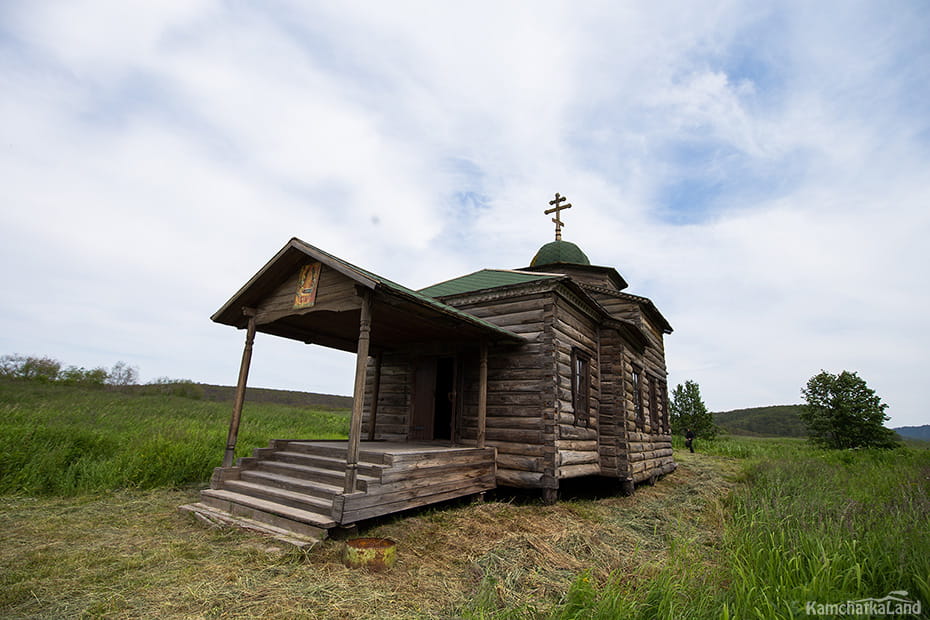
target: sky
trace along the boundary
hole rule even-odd
[[[676,330],[665,338],[670,387],[693,379],[711,410],[798,403],[806,380],[821,371],[857,371],[888,405],[889,426],[929,424],[925,384],[930,368],[930,3],[914,1],[515,2],[93,1],[42,2],[7,0],[0,7],[0,354],[45,355],[88,369],[124,361],[139,368],[143,382],[165,377],[235,384],[244,334],[208,318],[293,236],[409,287],[419,288],[482,268],[523,268],[554,232],[545,210],[556,191],[570,199],[562,237],[579,245],[595,265],[614,266],[630,284],[628,291],[651,298]],[[258,335],[249,385],[342,394],[352,391],[354,355]]]

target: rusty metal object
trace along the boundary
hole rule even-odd
[[[348,568],[366,568],[373,571],[384,571],[390,569],[396,561],[396,543],[392,540],[380,538],[357,538],[346,541],[343,561]]]

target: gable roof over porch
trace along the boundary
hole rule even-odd
[[[371,345],[373,349],[389,350],[414,343],[444,341],[469,342],[481,341],[519,343],[525,340],[521,336],[347,262],[299,239],[293,238],[210,318],[215,322],[242,328],[249,322],[244,309],[256,312],[256,331],[352,352],[356,347],[362,296],[367,291],[372,295],[372,317]],[[309,307],[294,309],[300,267],[314,262],[322,264],[315,300]]]

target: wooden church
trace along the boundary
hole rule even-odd
[[[667,406],[666,370],[663,339],[672,327],[649,299],[626,292],[627,283],[613,267],[594,266],[577,245],[561,239],[561,211],[571,207],[558,193],[545,214],[555,213],[555,240],[542,246],[525,268],[485,269],[414,291],[293,238],[211,318],[247,333],[224,461],[198,503],[183,507],[210,521],[233,523],[300,544],[312,544],[330,529],[406,509],[488,491],[498,486],[539,489],[545,502],[555,501],[563,479],[599,475],[619,493],[632,493],[636,483],[651,482],[674,470]],[[276,439],[250,457],[233,460],[255,332],[356,352],[357,359],[349,441],[322,441],[312,438]]]

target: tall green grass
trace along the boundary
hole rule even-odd
[[[724,602],[731,611],[771,610],[769,617],[794,617],[807,601],[835,603],[869,597],[881,597],[894,590],[905,590],[930,606],[930,452],[909,450],[865,451],[813,452],[807,458],[760,462],[751,468],[747,486],[732,498],[733,513],[725,540],[731,581]]]
[[[705,452],[747,458],[744,478],[726,502],[728,514],[719,546],[696,551],[685,544],[672,546],[668,564],[657,571],[640,575],[615,575],[611,581],[598,587],[583,575],[576,580],[563,603],[553,611],[550,618],[635,618],[639,619],[666,618],[806,618],[805,602],[834,603],[886,595],[893,590],[904,590],[923,603],[925,611],[930,603],[930,450],[899,449],[892,451],[823,451],[793,440],[725,439],[704,443]]]
[[[231,406],[225,403],[208,402],[161,393],[137,394],[23,381],[0,382],[0,494],[70,495],[118,489],[172,487],[205,482],[222,458]],[[245,402],[236,453],[240,456],[250,454],[253,448],[267,445],[269,439],[298,437],[332,439],[347,437],[348,412],[340,410],[318,410],[278,405]]]

